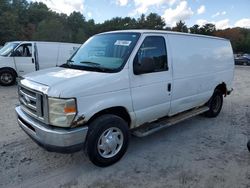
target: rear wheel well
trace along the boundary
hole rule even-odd
[[[107,114],[111,114],[116,115],[120,117],[125,120],[128,124],[128,128],[129,126],[130,128],[131,120],[130,116],[128,112],[124,107],[119,106],[117,107],[113,107],[105,109],[99,112],[94,115],[88,120],[88,124],[90,124],[93,120],[102,115]]]
[[[218,85],[215,89],[215,90],[219,90],[225,97],[227,94],[227,88],[225,83],[223,81],[222,83]]]

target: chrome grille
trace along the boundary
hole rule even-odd
[[[42,94],[27,88],[23,87],[24,86],[19,86],[19,99],[22,107],[24,111],[28,113],[30,115],[41,120],[45,119],[44,118],[43,105],[43,96]]]

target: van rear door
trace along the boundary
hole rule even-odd
[[[16,48],[12,54],[13,59],[14,57],[14,62],[16,66],[17,73],[21,76],[30,72],[34,72],[36,70],[35,67],[34,49],[33,43],[27,42],[23,42],[17,47]]]

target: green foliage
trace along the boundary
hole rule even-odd
[[[51,15],[51,13],[46,5],[42,3],[34,2],[33,4],[32,1],[29,5],[27,12],[28,14],[28,19],[29,23],[35,24],[36,26],[42,21],[50,17]]]
[[[67,41],[67,34],[64,29],[64,25],[58,20],[60,19],[53,18],[55,19],[44,20],[40,22],[37,28],[37,32],[34,33],[33,39],[36,40],[54,41]]]
[[[200,32],[199,25],[197,24],[193,25],[195,26],[190,27],[190,33],[195,34],[200,34]]]
[[[138,20],[139,24],[137,24],[138,26],[141,25],[141,28],[144,29],[156,29],[160,30],[164,29],[165,24],[166,25],[164,21],[160,16],[155,13],[150,13],[145,19],[145,15],[142,15],[140,19]]]
[[[216,28],[214,24],[209,23],[204,25],[200,28],[200,34],[207,35],[213,35],[213,34],[216,30]]]
[[[236,28],[221,30],[217,30],[214,24],[209,23],[202,26],[196,25],[188,28],[184,21],[179,21],[174,28],[167,27],[165,22],[162,17],[155,13],[150,13],[148,16],[143,14],[137,19],[129,17],[116,17],[98,24],[97,25],[93,19],[87,20],[85,18],[80,12],[73,12],[68,16],[65,14],[59,14],[50,10],[46,5],[40,2],[32,2],[25,0],[0,0],[0,45],[1,45],[8,41],[19,40],[35,40],[82,43],[88,39],[92,35],[102,32],[114,30],[137,29],[151,29],[175,31],[197,34],[217,36],[229,39],[235,52],[250,53],[250,29]]]
[[[186,25],[185,26],[185,22],[180,21],[178,22],[177,22],[175,27],[172,28],[173,31],[183,32],[188,33],[188,29]]]
[[[0,19],[0,23],[1,27],[0,32],[0,40],[3,44],[2,40],[3,41],[17,40],[20,34],[19,29],[20,31],[20,25],[18,23],[18,19],[17,15],[13,14],[12,13],[11,11],[7,11],[1,14],[1,18],[5,18],[4,19]]]

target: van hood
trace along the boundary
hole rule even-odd
[[[55,67],[56,68],[51,68],[27,74],[23,78],[27,80],[43,86],[47,86],[46,94],[52,97],[76,97],[92,95],[99,94],[99,93],[115,91],[124,89],[128,88],[128,75],[126,69],[118,73],[108,73],[88,71],[72,69],[67,68]]]

